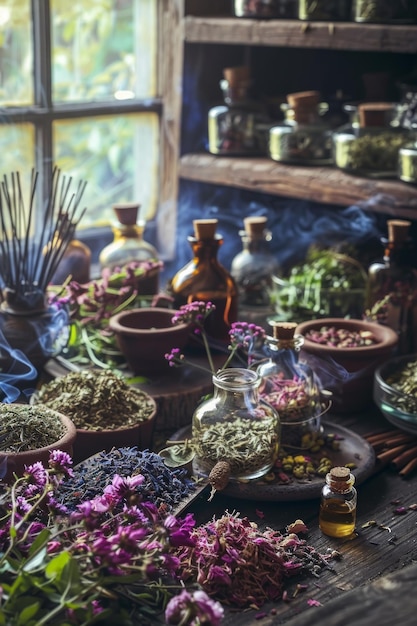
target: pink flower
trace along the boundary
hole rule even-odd
[[[224,610],[220,603],[213,600],[203,591],[198,590],[191,594],[185,590],[170,600],[166,608],[165,617],[166,622],[171,625],[192,626],[219,626],[224,615]]]

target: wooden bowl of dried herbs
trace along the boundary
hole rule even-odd
[[[149,394],[128,384],[122,377],[108,369],[73,372],[44,384],[32,397],[32,401],[35,405],[40,404],[66,413],[73,421],[77,430],[77,437],[74,447],[74,463],[78,463],[99,452],[127,446],[136,446],[142,450],[151,447],[157,411],[156,401]]]
[[[70,418],[61,412],[40,405],[36,406],[24,404],[0,404],[0,480],[11,481],[14,473],[20,476],[24,473],[25,466],[40,462],[46,465],[52,450],[59,450],[66,452],[72,456],[76,437],[76,427]]]

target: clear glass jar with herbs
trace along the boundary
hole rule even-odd
[[[355,22],[386,23],[394,23],[403,24],[415,22],[417,17],[417,5],[415,0],[353,0],[353,18]]]
[[[194,413],[192,421],[192,438],[195,449],[194,468],[197,475],[209,476],[215,466],[219,463],[227,464],[229,471],[229,480],[253,480],[266,474],[273,466],[278,454],[280,433],[280,419],[275,409],[259,397],[258,391],[261,380],[260,376],[254,371],[242,368],[226,368],[213,376],[214,392],[213,396],[198,406]]]
[[[315,21],[342,20],[348,20],[350,15],[350,8],[351,4],[350,0],[299,0],[299,4],[298,17],[300,20]]]

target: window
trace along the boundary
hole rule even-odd
[[[0,149],[3,156],[0,175],[18,171],[23,182],[29,182],[32,167],[39,172],[42,192],[47,196],[50,173],[55,165],[77,182],[87,181],[82,204],[88,208],[80,226],[83,230],[97,232],[101,227],[106,228],[113,219],[112,205],[121,202],[138,202],[141,206],[141,218],[156,224],[156,244],[163,258],[172,258],[174,250],[175,208],[177,189],[177,172],[182,51],[182,39],[179,34],[183,12],[183,0],[3,0],[0,7]]]

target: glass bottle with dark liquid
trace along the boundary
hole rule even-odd
[[[353,475],[347,467],[333,467],[326,476],[326,482],[322,490],[319,517],[319,526],[321,531],[326,535],[337,538],[342,538],[350,536],[354,532],[356,519],[357,492],[353,485],[355,480]]]
[[[237,321],[238,302],[237,287],[235,282],[228,270],[219,262],[217,256],[219,248],[223,242],[223,237],[216,233],[218,219],[202,219],[193,221],[194,229],[194,236],[187,237],[193,252],[193,259],[176,273],[168,287],[174,300],[174,306],[178,308],[183,305],[195,301],[210,302],[214,304],[216,308],[206,319],[205,324],[206,333],[212,338],[227,343],[229,339],[229,331],[232,323]]]

